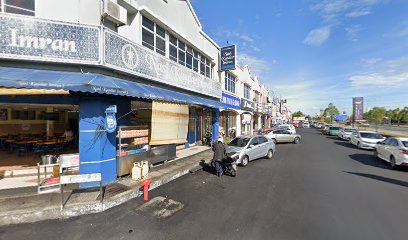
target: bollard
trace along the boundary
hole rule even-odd
[[[147,201],[148,199],[148,188],[151,183],[152,183],[152,179],[148,179],[144,180],[141,184],[141,187],[143,187],[144,193],[144,200]]]

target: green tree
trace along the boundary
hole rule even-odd
[[[332,123],[333,121],[333,115],[339,115],[340,113],[336,106],[333,103],[329,103],[328,107],[324,110],[323,116],[325,117],[327,122]]]
[[[397,119],[398,125],[402,122],[401,121],[407,122],[408,120],[408,107],[404,107],[403,109],[399,111],[397,115]]]
[[[292,117],[303,117],[304,115],[304,113],[300,111],[298,111],[294,113],[293,112]]]
[[[378,124],[381,124],[383,120],[386,115],[386,111],[384,107],[375,107],[371,110],[370,119],[371,121],[375,123],[376,129],[377,132],[378,130]]]

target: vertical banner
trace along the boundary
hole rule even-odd
[[[353,99],[353,120],[356,121],[361,121],[363,120],[364,108],[364,101],[363,97],[356,97],[354,98]]]
[[[221,62],[220,67],[221,65],[221,71],[231,70],[236,68],[236,45],[232,45],[222,48],[221,49]]]

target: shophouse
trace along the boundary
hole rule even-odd
[[[218,124],[221,93],[221,85],[218,79],[219,46],[202,31],[201,25],[189,1],[171,0],[78,0],[74,1],[60,0],[0,0],[0,130],[3,162],[7,162],[8,166],[33,166],[40,159],[34,154],[59,153],[79,153],[79,173],[102,172],[103,184],[113,182],[119,176],[128,174],[133,161],[148,160],[152,163],[174,157],[177,146],[186,146],[200,143],[208,131],[215,138],[218,134]]]

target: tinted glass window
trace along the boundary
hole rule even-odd
[[[383,136],[379,134],[375,133],[373,133],[361,132],[360,134],[362,138],[378,139],[384,138],[383,137]]]
[[[284,134],[290,134],[290,132],[285,130],[281,132]]]
[[[338,127],[330,127],[330,130],[340,130],[340,128]]]
[[[25,15],[32,16],[36,15],[35,14],[35,0],[4,0],[4,11],[9,13]],[[0,1],[0,6],[1,4],[1,0]]]
[[[142,45],[147,47],[152,50],[154,50],[154,34],[149,31],[145,29],[143,29],[142,32]]]
[[[154,31],[154,23],[150,20],[143,16],[142,23],[142,25],[152,31]]]
[[[393,146],[398,146],[399,145],[398,140],[394,139],[391,139],[390,141],[390,145]]]
[[[253,138],[250,143],[250,145],[258,145],[259,144],[258,139],[259,138]]]
[[[268,142],[268,140],[264,137],[259,137],[259,139],[258,139],[260,144]]]
[[[402,144],[406,147],[408,147],[408,141],[402,141]]]
[[[234,139],[228,144],[229,146],[244,147],[247,145],[250,139],[251,138],[236,138]]]

